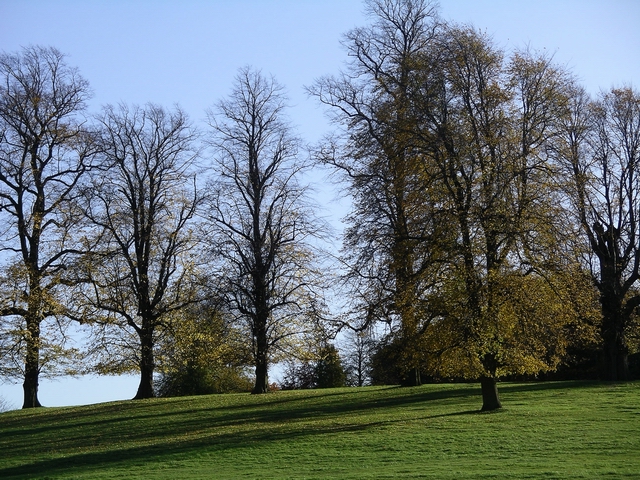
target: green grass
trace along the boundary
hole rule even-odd
[[[413,388],[381,387],[282,392],[262,396],[226,395],[107,403],[90,406],[13,411],[0,414],[0,478],[153,479],[233,479],[423,478],[444,479],[595,479],[640,478],[640,382],[613,384],[561,382],[499,385],[505,409],[494,413],[480,413],[479,387],[472,385],[429,385]]]

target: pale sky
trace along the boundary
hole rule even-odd
[[[167,107],[178,103],[197,125],[204,119],[206,109],[229,93],[238,68],[250,65],[274,76],[288,91],[291,107],[288,115],[305,141],[313,143],[330,130],[321,107],[303,92],[319,76],[338,73],[346,58],[340,43],[341,35],[352,28],[366,24],[361,0],[0,0],[0,51],[15,52],[28,45],[54,46],[67,55],[68,64],[78,67],[95,94],[90,104],[90,112],[98,112],[101,105],[123,102],[131,104],[157,103]],[[508,50],[527,46],[552,53],[557,62],[570,68],[581,80],[591,94],[615,86],[630,85],[640,89],[640,0],[440,0],[440,16],[449,21],[472,24],[492,35],[497,44]],[[138,377],[41,380],[39,398],[44,406],[72,405],[130,398],[135,395]],[[22,386],[2,384],[0,388],[0,397],[17,409],[22,403]],[[323,190],[323,179],[318,177],[316,189]]]

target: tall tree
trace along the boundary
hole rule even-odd
[[[406,369],[403,380],[406,384],[415,385],[420,383],[420,353],[416,341],[428,326],[431,315],[426,298],[433,280],[428,274],[436,263],[432,258],[439,250],[433,247],[445,234],[428,208],[431,203],[424,199],[433,191],[428,187],[431,179],[424,169],[417,146],[415,130],[419,125],[415,100],[423,72],[419,58],[431,48],[439,25],[435,3],[427,0],[368,0],[365,6],[373,22],[371,26],[352,30],[346,34],[343,43],[350,57],[347,69],[341,76],[321,78],[308,92],[328,107],[334,124],[342,128],[342,134],[326,143],[319,152],[320,159],[341,175],[353,200],[353,210],[347,218],[348,225],[344,237],[344,263],[348,269],[345,277],[350,284],[357,318],[384,320],[397,324],[404,348]]]
[[[557,150],[560,163],[566,174],[566,184],[570,208],[586,242],[578,252],[584,254],[594,283],[599,290],[602,319],[601,334],[603,345],[603,377],[610,380],[624,380],[628,378],[628,348],[626,334],[636,310],[640,304],[637,283],[640,278],[640,93],[629,87],[611,89],[592,101],[581,87],[574,87],[568,97],[567,108],[563,120],[563,135]]]
[[[444,289],[446,308],[445,322],[452,322],[457,333],[455,343],[468,357],[468,375],[481,378],[484,411],[500,408],[495,379],[510,371],[533,371],[544,366],[545,350],[532,347],[537,341],[521,335],[530,320],[526,314],[524,292],[535,285],[544,299],[544,283],[535,279],[554,264],[551,257],[540,253],[554,248],[557,206],[553,191],[548,145],[556,133],[555,122],[562,103],[562,92],[567,80],[566,74],[545,57],[527,52],[518,52],[508,59],[486,36],[472,28],[453,26],[443,32],[440,55],[442,75],[438,80],[442,93],[425,112],[431,135],[425,139],[424,148],[436,168],[445,193],[443,207],[447,210],[456,239],[450,251],[450,261]],[[542,321],[562,317],[539,309]],[[561,326],[550,323],[545,327],[559,332]]]
[[[243,68],[238,73],[232,93],[208,113],[213,132],[212,143],[218,175],[214,182],[209,207],[209,215],[212,231],[211,238],[220,267],[220,276],[225,282],[223,290],[230,310],[247,326],[253,347],[256,379],[253,393],[268,392],[268,367],[273,355],[289,341],[306,333],[313,334],[321,315],[322,300],[319,275],[314,266],[314,249],[311,242],[322,230],[305,199],[306,188],[298,182],[306,166],[299,156],[299,139],[293,136],[284,118],[285,98],[282,87],[275,81],[250,68]]]
[[[166,327],[173,314],[196,300],[196,282],[197,276],[195,238],[191,225],[200,200],[193,169],[197,154],[195,147],[196,133],[190,125],[187,116],[178,108],[168,111],[159,106],[150,104],[143,108],[106,107],[100,119],[101,133],[99,140],[101,167],[86,190],[86,215],[94,224],[100,245],[89,256],[84,274],[89,286],[83,290],[84,317],[100,320],[100,337],[94,345],[116,349],[100,351],[106,355],[105,365],[119,364],[123,369],[138,368],[141,376],[136,399],[153,397],[154,351],[158,332]]]
[[[90,92],[88,84],[75,69],[67,65],[63,54],[56,49],[36,46],[23,49],[19,54],[0,54],[0,214],[3,224],[0,234],[3,257],[2,278],[5,294],[0,301],[0,314],[20,319],[13,333],[23,348],[19,350],[24,362],[24,408],[40,406],[38,395],[38,381],[43,365],[40,348],[47,343],[42,337],[43,324],[51,317],[61,318],[65,312],[59,300],[60,291],[64,286],[63,275],[71,257],[81,251],[77,242],[82,236],[76,202],[79,182],[88,169],[91,153],[89,137],[81,115]]]

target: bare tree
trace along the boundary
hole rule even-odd
[[[602,318],[601,335],[603,343],[603,376],[610,380],[624,380],[628,378],[628,348],[626,334],[636,310],[640,304],[637,283],[640,278],[640,93],[629,87],[614,89],[603,93],[595,100],[591,100],[583,89],[575,87],[568,99],[566,114],[562,118],[564,127],[562,141],[557,151],[567,179],[566,186],[572,212],[585,241],[578,254],[583,254],[595,285],[599,289]]]
[[[285,98],[282,87],[275,81],[250,68],[243,68],[238,73],[234,87],[228,99],[220,101],[209,113],[209,121],[213,131],[213,145],[218,176],[214,183],[209,204],[210,235],[219,263],[219,276],[225,283],[223,290],[230,309],[246,324],[252,342],[255,365],[256,381],[253,393],[268,392],[268,368],[274,354],[302,335],[313,333],[321,314],[322,300],[319,273],[314,266],[314,251],[312,239],[321,233],[320,225],[308,205],[305,195],[307,189],[298,182],[306,166],[299,156],[300,141],[292,133],[284,118]]]
[[[86,193],[87,203],[85,213],[94,226],[99,237],[98,246],[89,257],[84,273],[89,286],[83,290],[84,318],[98,320],[99,330],[94,345],[104,357],[103,368],[108,371],[138,368],[141,376],[136,399],[153,397],[154,350],[157,334],[170,322],[171,314],[196,301],[196,260],[195,238],[191,226],[200,198],[196,188],[194,168],[196,133],[191,127],[185,114],[178,108],[172,111],[150,104],[143,108],[106,107],[100,121],[101,171],[94,175]]]
[[[347,268],[346,279],[352,294],[354,317],[365,320],[365,326],[373,320],[384,320],[397,325],[404,348],[406,368],[402,382],[413,386],[420,383],[420,353],[417,342],[428,326],[431,318],[428,296],[431,280],[429,274],[436,263],[431,261],[435,243],[446,236],[428,209],[430,174],[424,170],[416,140],[420,114],[415,103],[424,72],[422,58],[435,40],[439,24],[436,4],[428,0],[368,0],[365,7],[373,22],[370,27],[354,29],[345,35],[344,44],[350,57],[347,69],[341,76],[321,78],[308,91],[329,108],[334,124],[342,128],[342,133],[324,144],[318,154],[320,160],[334,169],[345,183],[353,201],[353,210],[347,218],[348,226],[345,232],[343,261]]]
[[[77,206],[78,183],[89,167],[91,155],[89,138],[81,115],[90,92],[88,84],[75,69],[67,65],[63,54],[54,48],[30,47],[17,54],[0,54],[0,213],[3,222],[0,233],[4,264],[2,269],[4,294],[0,301],[0,314],[20,319],[13,331],[17,342],[14,346],[24,362],[24,408],[41,406],[38,397],[38,380],[43,367],[41,349],[47,342],[42,337],[43,323],[50,317],[62,318],[65,312],[59,298],[64,283],[63,276],[71,257],[81,252],[78,241],[82,236]],[[63,323],[58,323],[58,330],[62,332]]]
[[[371,329],[360,331],[349,330],[345,332],[344,340],[341,344],[341,349],[344,365],[347,385],[360,387],[371,383],[371,365],[372,357],[376,344]]]

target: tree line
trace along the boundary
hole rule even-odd
[[[586,346],[599,353],[600,376],[613,381],[629,378],[628,353],[638,351],[639,206],[640,94],[630,85],[589,96],[570,71],[533,49],[506,52],[475,27],[445,23],[430,0],[367,0],[370,25],[347,32],[342,40],[350,60],[339,75],[319,78],[306,91],[325,107],[336,130],[307,152],[286,119],[284,89],[275,79],[249,67],[239,70],[231,94],[207,110],[207,130],[197,130],[179,107],[116,105],[90,116],[85,110],[90,86],[54,47],[32,47],[0,56],[0,200],[2,264],[0,375],[24,380],[24,408],[38,406],[39,375],[72,372],[84,363],[101,372],[140,371],[137,399],[153,396],[155,367],[165,365],[174,375],[165,375],[159,389],[170,388],[181,371],[190,379],[222,373],[211,382],[237,382],[248,363],[255,369],[252,393],[269,391],[268,366],[276,361],[317,359],[311,378],[342,378],[330,340],[337,330],[351,330],[354,383],[362,386],[371,349],[367,334],[382,324],[385,332],[370,363],[394,369],[392,378],[406,385],[419,385],[424,378],[480,380],[485,411],[500,408],[497,379],[553,371]],[[319,246],[333,240],[312,202],[304,175],[319,164],[332,172],[352,202],[339,254],[330,259]],[[68,348],[69,325],[87,327],[90,337],[86,352]],[[327,302],[329,290],[337,290],[343,302]]]

